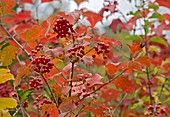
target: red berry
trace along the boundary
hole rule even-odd
[[[91,56],[94,58],[97,56],[94,54]]]
[[[149,105],[148,110],[153,110],[155,108],[151,105]]]

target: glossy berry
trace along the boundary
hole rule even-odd
[[[50,72],[50,69],[52,69],[54,65],[51,61],[50,63],[50,58],[46,58],[42,56],[40,57],[35,57],[37,58],[33,59],[32,64],[34,66],[32,66],[34,70],[35,71],[41,73],[46,73]]]
[[[29,82],[30,87],[36,89],[34,90],[39,90],[43,88],[43,83],[40,78],[32,78]]]
[[[28,100],[26,100],[23,104],[23,108],[29,107],[28,106]]]
[[[61,38],[69,36],[73,33],[75,33],[74,28],[73,30],[73,25],[69,23],[70,22],[66,19],[62,17],[59,17],[55,22],[53,26],[53,30],[57,33],[58,33],[57,38]]]

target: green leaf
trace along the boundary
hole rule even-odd
[[[155,18],[160,20],[164,20],[164,16],[159,13],[153,13],[151,17],[150,15],[150,18]]]
[[[159,6],[155,4],[150,4],[147,6],[151,9],[158,10],[159,8]]]
[[[163,38],[156,36],[155,36],[151,38],[150,41],[151,42],[155,42],[163,45],[168,46],[168,44]]]
[[[130,35],[126,37],[125,36],[125,40],[134,40],[141,41],[141,37],[137,35]]]
[[[17,105],[17,103],[15,99],[11,98],[0,98],[0,109],[13,108],[15,108]]]
[[[19,100],[23,103],[34,90],[35,89],[30,89],[26,91],[18,90],[17,92],[21,99]]]

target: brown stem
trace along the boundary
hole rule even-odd
[[[45,82],[50,92],[54,102],[58,107],[58,104],[56,98],[51,89],[46,79],[42,73],[40,73],[40,74]]]
[[[70,84],[69,97],[71,97],[72,90],[73,84],[72,86],[72,82],[74,71],[74,60],[72,63],[71,73],[70,80]]]
[[[15,37],[11,35],[5,27],[1,24],[0,25],[7,34],[19,47],[28,55],[29,53],[18,41],[14,38]]]
[[[128,68],[124,69],[121,73],[117,75],[113,78],[99,87],[95,90],[88,94],[90,95],[94,93],[102,88],[113,81],[114,80],[123,74],[127,69]],[[86,98],[86,97],[83,98],[78,101],[79,102]]]

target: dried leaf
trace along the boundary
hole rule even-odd
[[[89,85],[89,87],[91,87],[97,84],[103,84],[102,80],[100,79],[104,78],[98,74],[94,74],[91,78],[86,79],[86,83],[90,84]]]

